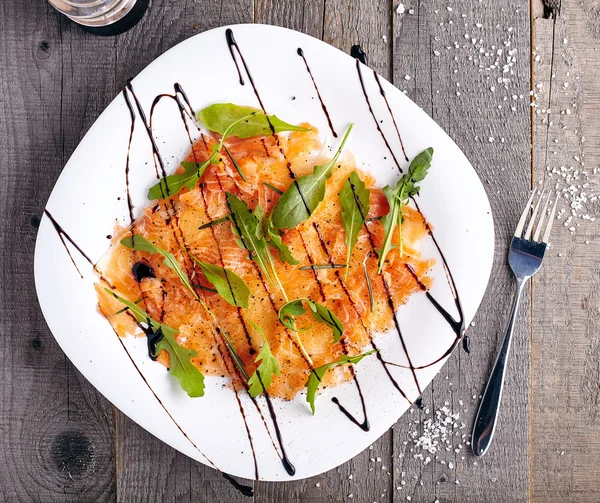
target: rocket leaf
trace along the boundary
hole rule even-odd
[[[308,379],[304,386],[307,388],[307,401],[310,405],[313,416],[315,412],[315,403],[316,392],[320,384],[325,373],[329,370],[344,364],[357,364],[365,357],[377,351],[378,350],[372,350],[362,354],[354,356],[342,355],[339,360],[325,364],[312,370]]]

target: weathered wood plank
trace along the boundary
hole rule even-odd
[[[551,248],[543,268],[534,279],[533,342],[533,414],[532,437],[533,473],[532,489],[534,501],[553,502],[565,501],[594,502],[600,499],[599,479],[600,435],[598,431],[600,337],[600,273],[598,262],[600,237],[598,224],[578,217],[565,227],[565,218],[555,222]],[[537,107],[534,112],[535,164],[535,180],[543,180],[551,190],[559,179],[561,188],[572,184],[578,193],[582,190],[592,196],[598,189],[599,176],[592,173],[600,162],[600,126],[597,119],[600,112],[600,96],[598,91],[600,23],[593,3],[564,0],[551,18],[545,18],[542,2],[535,2],[533,29],[535,53],[534,70]],[[564,172],[587,171],[591,174],[566,182],[558,175],[548,172],[547,167]],[[577,214],[600,218],[600,203],[586,203]],[[570,215],[569,203],[562,201],[559,205]],[[580,187],[587,181],[589,188]]]
[[[442,126],[467,155],[483,182],[489,197],[495,221],[496,251],[491,280],[473,327],[469,327],[472,352],[468,355],[458,348],[424,395],[425,410],[406,414],[394,427],[394,496],[396,501],[405,501],[408,495],[413,501],[508,502],[527,501],[529,477],[529,301],[523,301],[517,326],[497,433],[490,451],[482,460],[475,458],[466,442],[470,436],[479,396],[483,391],[504,331],[514,286],[506,262],[507,247],[530,184],[529,74],[528,5],[527,1],[508,1],[489,4],[468,1],[406,4],[406,12],[394,14],[394,82]],[[445,406],[453,414],[460,414],[450,450],[443,448],[434,455],[415,447],[409,433],[422,434],[424,420],[435,419],[435,411]],[[508,50],[517,47],[515,63],[503,74]],[[496,80],[503,77],[511,79],[507,89]],[[419,454],[432,459],[428,464],[414,456]]]
[[[113,501],[115,497],[113,447],[114,424],[111,407],[75,370],[58,346],[49,331],[38,308],[33,281],[33,249],[40,215],[48,195],[66,160],[86,129],[107,103],[106,90],[110,83],[101,72],[88,72],[79,59],[83,52],[103,57],[112,53],[110,44],[73,37],[69,25],[44,2],[29,3],[3,3],[0,7],[0,87],[0,169],[3,179],[0,189],[1,241],[3,266],[1,272],[2,345],[0,350],[3,363],[0,414],[1,436],[0,493],[2,501],[69,502]],[[107,65],[112,68],[114,61],[110,57]]]
[[[386,0],[380,0],[364,3],[341,1],[306,0],[297,3],[294,9],[289,9],[291,1],[275,2],[260,0],[257,5],[255,22],[266,22],[296,29],[320,38],[349,53],[352,44],[360,43],[368,50],[372,60],[383,75],[388,75],[391,54],[382,37],[390,35],[390,3]],[[382,502],[390,500],[391,487],[391,433],[388,432],[374,444],[372,449],[367,449],[352,460],[325,474],[302,481],[278,484],[260,482],[255,485],[255,500],[260,502],[283,501],[375,501]],[[323,20],[322,30],[318,22],[319,18]]]
[[[172,501],[177,502],[250,501],[237,491],[216,471],[190,459],[176,451],[148,433],[117,410],[116,460],[117,464],[117,486],[118,500],[124,502]],[[145,16],[138,25],[115,40],[115,50],[118,63],[114,69],[115,95],[123,88],[129,78],[133,77],[158,56],[181,41],[197,33],[226,24],[251,22],[253,13],[251,0],[239,0],[235,2],[217,0],[186,2],[184,6],[177,0],[164,0],[152,4]]]

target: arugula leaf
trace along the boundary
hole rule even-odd
[[[419,190],[418,183],[424,179],[431,165],[431,161],[434,149],[430,147],[416,156],[411,163],[407,172],[400,179],[394,188],[387,186],[383,188],[383,192],[387,199],[390,207],[389,213],[382,218],[381,222],[384,228],[384,240],[381,248],[377,250],[379,256],[378,267],[378,273],[381,273],[386,256],[390,250],[396,246],[392,244],[393,233],[398,227],[400,253],[402,256],[402,230],[401,226],[404,220],[403,213],[403,206],[408,203],[408,199],[418,194]]]
[[[186,272],[182,268],[173,254],[152,243],[140,235],[134,235],[121,240],[121,244],[127,247],[135,250],[147,252],[152,254],[158,253],[164,257],[163,263],[174,271],[182,282],[192,293],[197,300],[200,300],[193,287]]]
[[[184,168],[184,172],[180,174],[172,174],[160,179],[158,183],[151,187],[148,192],[147,196],[149,200],[161,199],[165,199],[170,195],[174,195],[184,188],[191,190],[194,188],[197,182],[202,176],[206,168],[210,163],[210,159],[202,164],[194,162],[181,162],[180,165]]]
[[[360,355],[353,356],[341,355],[339,360],[325,364],[312,370],[308,379],[304,386],[307,388],[307,396],[306,400],[310,405],[313,416],[315,412],[315,403],[316,392],[325,373],[329,370],[344,364],[357,364],[365,357],[377,351],[378,350],[372,350]]]
[[[279,259],[283,262],[293,265],[296,265],[300,263],[293,255],[287,244],[283,243],[282,237],[283,233],[278,229],[274,225],[270,217],[267,222],[266,231],[268,243],[278,251]]]
[[[195,257],[191,256],[194,261],[199,265],[207,279],[216,289],[219,294],[231,305],[248,308],[249,303],[249,299],[251,292],[244,280],[232,271],[224,268],[201,261]]]
[[[232,123],[224,130],[220,141],[217,145],[213,145],[212,154],[207,161],[202,164],[191,162],[182,162],[181,164],[184,168],[184,173],[171,175],[160,179],[158,183],[149,189],[148,194],[148,199],[165,199],[170,196],[175,194],[185,187],[192,190],[199,179],[200,179],[208,165],[220,163],[219,153],[224,147],[241,176],[245,182],[245,178],[241,169],[237,163],[229,153],[224,144],[226,138],[236,126],[245,120],[251,118],[255,111],[250,114],[242,117]]]
[[[238,173],[244,182],[247,182],[247,180],[240,165],[238,163],[229,150],[226,145],[223,145],[223,147],[229,157],[235,168]]]
[[[266,115],[263,111],[249,107],[242,106],[229,103],[217,103],[203,109],[197,115],[198,119],[211,131],[223,134],[233,123],[239,122],[228,134],[235,136],[241,139],[262,135],[270,135],[274,132],[277,133],[287,131],[306,131],[307,129],[302,127],[289,124],[272,115],[273,116]],[[243,117],[244,121],[240,121]]]
[[[296,178],[279,199],[272,212],[271,217],[276,228],[294,228],[308,219],[325,196],[327,180],[331,177],[334,166],[338,159],[352,129],[352,123],[348,128],[336,153],[326,165],[318,165],[314,167],[313,173]]]
[[[279,320],[284,326],[290,330],[297,332],[308,330],[311,327],[300,328],[296,328],[294,318],[302,315],[307,313],[302,304],[302,299],[296,299],[285,304],[281,307],[278,313]]]
[[[287,302],[287,296],[280,281],[274,266],[274,261],[269,249],[264,233],[264,211],[258,204],[253,213],[248,207],[245,202],[234,195],[230,193],[226,193],[227,203],[231,213],[230,217],[233,223],[232,227],[232,231],[237,238],[236,242],[240,247],[248,250],[250,254],[250,258],[256,262],[264,273],[270,282],[278,285]]]
[[[156,344],[156,355],[163,349],[169,353],[169,370],[170,374],[178,379],[183,390],[191,397],[200,397],[204,395],[204,375],[191,363],[190,359],[199,355],[195,350],[184,348],[177,343],[176,338],[178,331],[153,319],[143,310],[135,304],[121,297],[105,287],[106,291],[126,306],[134,315],[139,323],[147,323],[154,333],[161,333],[162,337]]]
[[[307,305],[312,316],[315,321],[327,325],[333,332],[334,343],[338,343],[344,331],[343,325],[336,315],[326,307],[307,298],[303,298],[288,302],[281,307],[278,314],[281,323],[287,328],[293,331],[298,332],[305,331],[311,327],[296,329],[294,317],[307,313],[303,306],[303,301]]]
[[[251,397],[256,397],[263,391],[267,391],[272,381],[273,375],[280,376],[280,370],[278,361],[271,352],[268,342],[262,329],[252,321],[248,320],[251,325],[261,334],[264,342],[262,347],[255,360],[255,363],[261,362],[253,374],[248,380],[249,387],[248,391]]]
[[[370,207],[370,191],[365,185],[356,172],[352,172],[346,181],[340,193],[340,203],[342,208],[341,217],[346,236],[345,241],[347,248],[347,254],[345,279],[347,279],[349,270],[351,255],[358,239],[358,233],[363,226]]]

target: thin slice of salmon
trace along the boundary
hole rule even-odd
[[[383,228],[377,219],[389,211],[387,200],[371,175],[358,169],[352,156],[344,152],[327,183],[325,199],[309,219],[295,229],[286,230],[281,237],[300,264],[281,263],[276,251],[272,250],[276,270],[288,299],[310,299],[329,308],[344,324],[342,341],[334,342],[331,329],[316,322],[308,312],[296,318],[297,333],[285,327],[278,320],[278,312],[285,302],[283,292],[276,284],[272,284],[247,251],[238,245],[230,220],[220,221],[230,213],[225,193],[235,194],[253,210],[259,205],[269,214],[294,177],[311,173],[315,165],[326,163],[317,129],[309,124],[303,124],[310,130],[248,139],[228,139],[215,164],[208,167],[197,185],[191,190],[186,189],[164,201],[152,201],[130,228],[116,228],[110,249],[99,265],[103,279],[97,285],[99,309],[108,319],[119,336],[144,335],[128,312],[113,316],[123,306],[103,290],[110,283],[119,294],[132,301],[138,301],[151,317],[179,330],[178,341],[182,346],[198,351],[192,362],[205,374],[231,376],[234,368],[219,332],[229,336],[249,375],[256,367],[255,357],[264,342],[250,322],[262,327],[272,352],[279,362],[281,373],[273,379],[268,391],[273,396],[290,399],[303,388],[311,369],[338,359],[342,353],[358,354],[366,348],[375,333],[388,331],[393,325],[388,292],[397,308],[413,293],[431,285],[433,280],[427,275],[435,261],[421,258],[418,244],[428,233],[422,215],[408,206],[404,211],[402,257],[396,247],[388,255],[383,274],[377,274],[377,251],[383,241]],[[345,263],[347,254],[344,231],[340,215],[339,191],[352,171],[356,171],[371,191],[369,221],[361,231],[350,261],[347,279],[344,269],[306,267]],[[204,262],[229,269],[242,278],[252,292],[247,309],[232,306],[219,296],[190,255]],[[175,255],[200,297],[214,316],[200,304],[159,255],[132,250],[120,244],[121,239],[132,234],[140,235]],[[202,136],[192,147],[185,160],[191,162],[206,162],[219,138]],[[323,387],[333,386],[353,378],[350,369],[344,366],[324,375]],[[131,269],[139,261],[151,268],[153,276],[136,281]],[[367,285],[365,269],[370,279],[372,299]],[[168,365],[168,355],[161,355],[159,361]],[[311,360],[302,355],[301,345]]]

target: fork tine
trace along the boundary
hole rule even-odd
[[[548,244],[552,226],[555,216],[558,200],[558,192],[555,196],[556,198],[552,209],[549,217],[549,221],[546,227],[542,240],[542,242]]]
[[[544,198],[545,190],[544,188],[535,206],[531,217],[526,230],[524,237],[525,240],[530,240],[534,224],[540,204],[543,198]]]
[[[546,201],[542,210],[539,221],[536,225],[535,228],[535,232],[534,236],[533,241],[538,242],[540,237],[541,231],[545,218],[547,214],[547,210],[551,197],[551,192],[549,191],[547,196]]]
[[[532,191],[524,210],[519,221],[516,229],[514,235],[515,237],[520,238],[522,233],[527,216],[531,206],[531,203],[533,199],[535,191]]]

